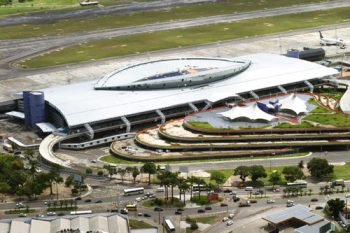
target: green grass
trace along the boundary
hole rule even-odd
[[[129,224],[131,229],[137,229],[148,228],[152,228],[153,226],[148,223],[145,222],[140,220],[133,219],[129,219]]]
[[[218,216],[216,215],[212,215],[208,216],[204,216],[202,217],[190,218],[196,221],[197,222],[199,222],[205,224],[210,224],[216,222],[216,221],[218,218]]]
[[[291,30],[301,29],[344,22],[350,19],[349,11],[350,7],[345,7],[328,10],[300,13],[271,17],[239,21],[228,23],[215,24],[179,29],[138,34],[99,40],[68,47],[58,50],[26,60],[20,63],[20,66],[24,68],[35,68],[72,63],[97,59],[135,54],[151,51],[180,47],[226,40],[242,38],[249,36],[261,35]],[[0,35],[8,34],[3,32],[1,27]]]
[[[85,19],[70,19],[57,21],[53,24],[34,24],[7,26],[0,28],[0,39],[22,38],[71,33],[82,32],[105,29],[123,27],[160,22],[182,19],[201,17],[238,12],[248,11],[285,6],[291,5],[290,0],[270,0],[260,1],[257,5],[255,0],[228,0],[210,3],[195,4],[175,7],[168,9],[146,11],[123,15],[107,15],[94,17],[90,17]],[[53,0],[41,0],[44,4],[31,8],[18,4],[14,7],[0,7],[0,15],[43,9],[50,9],[54,7],[47,2],[56,2]],[[64,6],[77,6],[78,1],[70,0],[59,0],[56,5],[61,6],[60,2],[65,2]],[[301,4],[306,3],[321,2],[321,0],[294,0],[292,4]],[[102,0],[100,4],[109,5],[122,1]],[[40,2],[39,0],[33,2]]]
[[[335,179],[339,179],[350,180],[350,162],[348,162],[343,166],[338,165],[334,166],[334,177]]]
[[[101,156],[100,160],[105,162],[117,164],[142,164],[142,162],[137,162],[125,160],[118,158],[112,155],[107,155],[102,157]]]
[[[350,126],[350,118],[348,115],[337,113],[333,113],[335,114],[311,114],[307,116],[304,118],[303,119],[311,121],[316,122],[323,125],[330,125],[338,127],[346,127]]]
[[[296,125],[285,122],[283,122],[275,126],[274,128],[309,128],[314,127],[313,125],[308,122],[303,121],[299,124],[296,124]]]
[[[161,163],[156,163],[156,165],[165,164],[171,164],[192,163],[208,162],[223,161],[232,161],[236,160],[259,159],[269,159],[276,158],[293,157],[304,156],[308,153],[294,153],[292,154],[279,155],[271,156],[258,156],[251,158],[252,157],[247,157],[227,158],[220,158],[222,159],[216,158],[211,159],[193,160],[187,160],[169,161]],[[103,157],[101,157],[101,161],[118,164],[132,164],[136,165],[139,164],[143,164],[143,162],[136,162],[125,160],[118,158],[117,158],[112,155],[107,155]]]
[[[321,89],[323,90],[316,89],[314,93],[315,93],[326,96],[331,97],[339,101],[343,95],[344,93],[344,91],[340,91],[336,89]]]
[[[34,213],[35,211],[35,209],[28,209],[28,210],[25,208],[20,209],[8,210],[3,213],[8,214],[13,214],[28,213]]]
[[[90,7],[82,8],[79,3],[79,0],[34,0],[21,3],[14,1],[12,5],[0,5],[0,18],[6,17],[11,15],[18,14],[28,13],[42,11],[54,10],[71,9],[85,9]],[[114,5],[133,2],[130,0],[99,0],[99,3],[104,6]],[[137,0],[140,1],[148,1],[146,0]],[[70,20],[73,22],[75,20]]]
[[[207,129],[217,129],[213,127],[210,123],[206,122],[189,121],[188,121],[186,122],[191,126],[198,128]]]

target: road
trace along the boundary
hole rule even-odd
[[[183,28],[196,26],[217,23],[230,22],[245,19],[249,19],[287,14],[298,12],[304,12],[341,7],[350,6],[350,2],[343,0],[336,0],[332,1],[307,5],[298,5],[287,7],[232,14],[214,16],[166,22],[128,27],[124,28],[104,30],[84,33],[80,33],[57,36],[9,40],[0,41],[0,52],[1,56],[0,65],[0,79],[6,79],[21,75],[26,75],[23,71],[18,73],[13,67],[9,67],[10,64],[22,58],[35,55],[47,51],[79,43],[100,39],[112,37],[142,33],[154,31],[159,31],[179,28]]]

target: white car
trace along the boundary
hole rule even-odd
[[[137,197],[135,200],[138,202],[140,202],[142,200],[141,197]]]
[[[234,216],[236,216],[232,213],[228,215],[229,220],[230,219],[233,219]]]
[[[143,213],[139,213],[141,212],[137,213],[137,216],[143,216]]]
[[[24,213],[21,213],[17,216],[20,217],[25,217],[28,216]]]
[[[228,217],[225,217],[221,220],[224,222],[228,221]]]
[[[232,225],[234,223],[232,222],[234,221],[230,220],[225,224],[228,226]]]
[[[56,216],[56,213],[54,212],[49,212],[48,211],[47,216]]]
[[[271,204],[275,203],[275,200],[271,199],[269,199],[268,201],[267,199],[267,204]]]

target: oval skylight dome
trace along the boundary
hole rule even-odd
[[[201,85],[220,80],[232,77],[248,68],[251,62],[249,61],[210,58],[184,58],[180,59],[171,59],[155,61],[143,63],[117,70],[105,76],[95,84],[95,90],[149,90],[156,89],[179,88]]]

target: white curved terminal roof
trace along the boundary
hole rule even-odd
[[[221,81],[211,83],[205,86],[179,89],[154,90],[150,91],[141,91],[94,90],[95,81],[86,82],[75,84],[44,89],[45,96],[45,100],[60,111],[66,119],[68,126],[77,126],[86,123],[102,121],[107,119],[139,113],[197,101],[207,100],[213,102],[244,92],[313,79],[327,77],[339,73],[335,69],[329,68],[313,63],[293,58],[288,58],[284,56],[269,54],[254,54],[245,56],[234,58],[238,60],[249,60],[252,62],[249,68],[243,72],[236,75],[232,78],[228,78]]]
[[[241,107],[240,106],[236,106],[229,110],[221,113],[218,113],[221,115],[232,120],[243,118],[253,120],[262,120],[270,122],[271,121],[275,119],[276,119],[276,117],[267,113],[263,111],[258,107],[256,103],[250,105]]]

